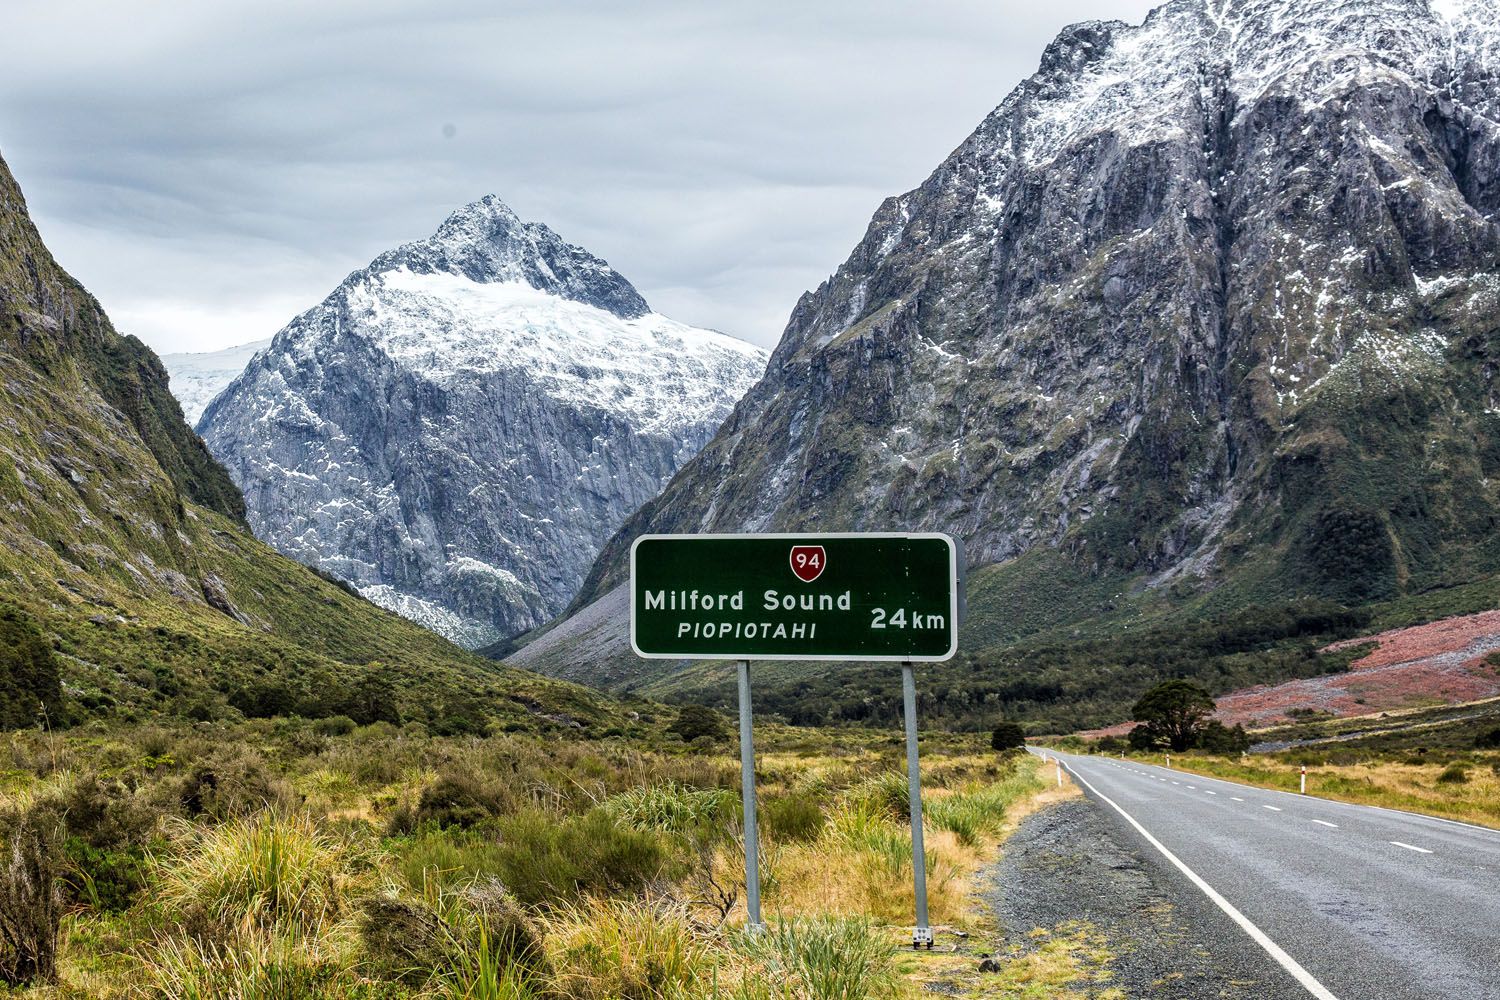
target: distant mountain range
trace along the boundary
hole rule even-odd
[[[1022,643],[1116,634],[1154,622],[1199,620],[1306,598],[1357,607],[1474,580],[1500,570],[1500,3],[1480,0],[1172,0],[1138,26],[1099,20],[1068,27],[1044,52],[1040,66],[917,188],[883,202],[848,261],[797,304],[765,374],[703,450],[607,543],[565,619],[530,637],[511,662],[609,686],[715,699],[725,692],[698,668],[637,662],[625,647],[622,587],[630,542],[641,533],[751,530],[939,529],[961,536],[972,564],[964,670],[945,677],[955,699],[985,697],[993,714],[1053,696],[1090,701],[1090,691],[1005,696],[996,651]],[[776,685],[799,685],[818,673],[776,666]]]
[[[351,584],[367,597],[469,647],[485,645],[545,623],[567,605],[599,547],[702,446],[765,367],[766,352],[731,337],[677,323],[652,311],[630,282],[604,262],[488,196],[452,214],[432,237],[385,252],[277,334],[205,410],[197,429],[245,495],[250,526],[279,550]],[[210,390],[222,354],[175,366],[182,397]]]

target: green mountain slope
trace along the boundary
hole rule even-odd
[[[9,169],[0,160],[0,634],[6,648],[0,663],[0,725],[71,722],[93,715],[175,712],[205,719],[230,714],[348,715],[359,721],[416,719],[442,731],[477,731],[496,721],[517,726],[548,726],[600,719],[612,710],[602,697],[483,661],[357,596],[257,542],[242,522],[242,497],[183,420],[159,361],[141,342],[116,333],[98,303],[53,260],[40,239]]]

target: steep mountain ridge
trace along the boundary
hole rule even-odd
[[[600,699],[483,661],[369,603],[256,541],[241,520],[241,495],[182,419],[159,360],[143,343],[116,333],[100,306],[47,252],[9,168],[0,160],[0,585],[1,726],[56,725],[91,715],[177,714],[205,720],[243,714],[351,715],[361,721],[418,719],[440,729],[479,732],[494,715],[522,725],[544,710],[585,720],[606,711]]]
[[[324,302],[295,319],[209,407],[198,428],[246,495],[252,528],[281,551],[353,584],[368,598],[473,648],[543,623],[566,605],[602,542],[708,440],[733,403],[763,371],[765,352],[724,335],[688,327],[654,313],[623,275],[542,225],[522,222],[493,195],[455,212],[432,237],[391,250],[345,280]]]
[[[646,531],[939,528],[963,537],[982,596],[974,617],[993,621],[1041,581],[1055,600],[1036,628],[1062,627],[1148,605],[1210,610],[1312,595],[1354,604],[1466,580],[1498,569],[1500,427],[1492,382],[1500,343],[1500,6],[1492,0],[1428,4],[1419,0],[1172,0],[1138,25],[1093,21],[1065,29],[1025,80],[919,188],[883,203],[846,264],[798,303],[766,372],[710,443],[604,547],[572,609],[576,612],[623,582],[630,540]],[[515,661],[580,676],[625,673],[618,640],[599,666],[541,635]],[[964,648],[980,651],[996,638],[971,627]]]

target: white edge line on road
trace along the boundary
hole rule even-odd
[[[1435,852],[1428,849],[1397,841],[1390,841],[1391,844],[1408,850],[1425,854],[1431,854]]]
[[[1326,827],[1338,829],[1338,824],[1337,824],[1322,820],[1317,819],[1313,819],[1312,822]]]
[[[1114,809],[1172,864],[1256,942],[1272,958],[1300,984],[1319,1000],[1339,1000],[1336,996],[1324,986],[1253,923],[1175,855],[1120,806],[1097,790],[1069,764],[1064,761],[1064,766],[1075,779],[1081,782],[1100,799]]]

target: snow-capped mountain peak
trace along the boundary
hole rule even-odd
[[[520,282],[559,297],[588,304],[623,318],[635,318],[650,313],[650,307],[636,289],[606,262],[580,247],[566,242],[544,224],[523,222],[502,200],[490,194],[452,213],[430,238],[401,246],[378,257],[367,270],[374,273],[404,268],[414,273],[456,273],[478,283]]]
[[[721,333],[693,328],[654,313],[627,280],[603,261],[540,224],[521,221],[499,198],[486,197],[453,213],[431,237],[394,248],[347,278],[326,300],[294,319],[206,411],[199,431],[245,493],[251,527],[282,551],[351,582],[375,602],[475,647],[541,624],[566,606],[600,544],[698,450],[764,369],[765,352]]]

